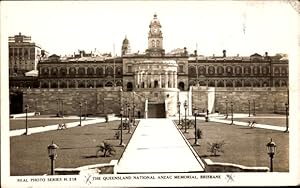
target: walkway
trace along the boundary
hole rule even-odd
[[[28,135],[35,133],[45,132],[46,131],[57,130],[58,128],[58,124],[53,124],[55,125],[49,125],[41,127],[36,127],[28,128]],[[81,125],[83,126],[93,124],[106,122],[104,118],[89,118],[86,120],[82,120]],[[9,135],[10,137],[15,136],[20,136],[24,134],[26,130],[27,129],[19,129],[15,130],[11,130],[9,131]],[[78,121],[79,122],[74,122],[66,123],[67,128],[78,127],[78,126],[80,122]],[[120,119],[116,117],[113,118],[111,118],[110,121],[116,120]],[[50,119],[48,118],[40,118],[43,119]],[[38,119],[37,117],[36,119]]]
[[[165,173],[202,172],[204,171],[202,162],[188,142],[183,136],[171,119],[142,119],[139,124],[119,161],[119,162],[115,169],[118,174],[127,173]]]

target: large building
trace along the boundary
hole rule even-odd
[[[38,65],[38,70],[39,74],[37,87],[41,89],[35,93],[44,93],[47,97],[53,91],[53,95],[57,95],[59,90],[63,93],[61,97],[67,97],[66,92],[75,92],[71,101],[68,97],[69,104],[75,101],[80,101],[79,95],[85,95],[90,105],[90,112],[95,114],[100,113],[118,112],[119,107],[115,105],[116,102],[123,103],[124,96],[127,96],[127,102],[135,98],[140,102],[137,107],[142,115],[147,116],[149,113],[156,117],[162,114],[163,117],[177,114],[177,104],[179,100],[182,104],[185,100],[189,101],[189,111],[191,111],[192,104],[195,105],[197,100],[203,107],[212,111],[223,109],[224,103],[216,103],[217,99],[210,96],[218,96],[218,94],[208,94],[208,88],[214,88],[221,94],[224,89],[234,93],[233,89],[244,88],[245,94],[240,96],[244,99],[248,97],[247,92],[257,88],[262,91],[266,91],[270,88],[275,88],[274,91],[278,88],[286,88],[288,85],[288,60],[286,54],[277,54],[271,57],[266,51],[264,55],[256,53],[247,57],[241,56],[227,56],[225,49],[220,56],[215,55],[209,56],[198,55],[196,49],[192,54],[185,48],[166,53],[163,47],[163,37],[162,26],[156,14],[155,14],[149,25],[148,40],[148,46],[144,53],[132,53],[130,43],[126,36],[123,40],[120,57],[113,57],[108,54],[102,54],[86,53],[82,51],[70,57],[61,57],[54,54],[40,61]],[[43,105],[42,109],[47,113],[53,113],[55,106],[51,112],[44,104],[47,98],[41,98]],[[31,90],[26,93],[26,101],[35,100],[30,94],[34,94]],[[74,114],[74,105],[70,105],[68,112]],[[261,110],[271,111],[272,106],[271,101],[269,106]],[[117,87],[122,88],[123,96],[119,95]],[[200,102],[197,96],[206,92],[206,97],[203,95]],[[111,87],[111,91],[108,95],[103,94],[103,91],[107,92]],[[266,92],[260,96],[266,97],[269,94]],[[280,95],[284,95],[285,91],[279,91]],[[277,93],[271,96],[277,99]],[[278,106],[285,104],[282,100]],[[89,90],[88,95],[85,90]],[[151,109],[157,109],[151,112]],[[51,100],[55,100],[50,96]],[[115,92],[112,96],[109,95]],[[244,111],[244,108],[239,110]],[[110,107],[114,109],[106,108]]]

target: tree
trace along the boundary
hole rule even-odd
[[[213,154],[213,156],[217,156],[217,152],[225,153],[224,152],[223,147],[225,143],[224,141],[220,141],[222,142],[218,142],[208,143],[208,146],[207,151]]]
[[[96,154],[96,158],[97,157],[99,152],[103,152],[103,157],[108,157],[115,154],[115,150],[112,144],[105,142],[102,143],[98,146],[99,148]]]

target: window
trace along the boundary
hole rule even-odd
[[[184,72],[183,69],[183,65],[179,65],[179,72]]]
[[[132,66],[130,65],[127,66],[128,73],[131,73],[132,71]]]

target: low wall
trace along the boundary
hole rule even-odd
[[[229,163],[218,163],[214,162],[209,159],[204,159],[205,169],[206,172],[268,172],[269,170],[269,168],[267,167],[249,167],[241,165]]]
[[[285,104],[288,100],[288,92],[286,87],[251,87],[229,88],[221,88],[219,87],[215,88],[215,91],[208,91],[208,87],[193,87],[193,94],[192,99],[194,103],[198,109],[207,109],[208,98],[209,92],[214,92],[215,98],[214,104],[215,104],[214,112],[217,111],[221,113],[226,113],[226,99],[227,101],[227,109],[229,114],[231,108],[230,103],[232,100],[235,113],[248,113],[249,109],[249,99],[250,101],[250,110],[252,114],[254,111],[254,105],[255,107],[255,113],[285,113]]]

